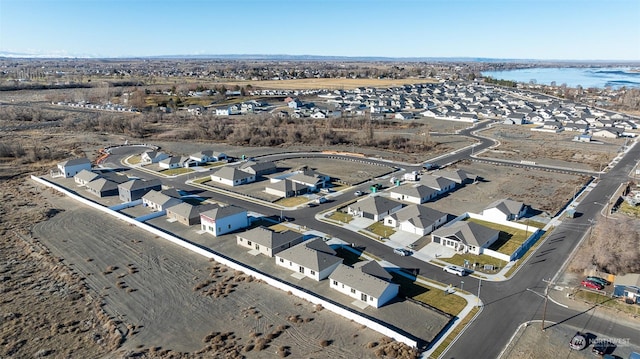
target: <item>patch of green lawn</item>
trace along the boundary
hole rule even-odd
[[[503,254],[510,255],[518,248],[522,245],[527,238],[536,230],[533,228],[529,231],[521,230],[514,228],[485,221],[469,218],[468,221],[476,223],[492,229],[500,231],[499,238],[488,248]]]
[[[309,199],[305,197],[291,197],[287,198],[283,198],[275,202],[275,203],[284,207],[294,207],[300,205],[309,201]]]
[[[172,169],[168,169],[160,171],[163,174],[169,176],[179,175],[188,173],[193,172],[193,170],[189,168],[176,168]]]
[[[420,302],[427,304],[453,316],[457,316],[467,304],[465,299],[456,295],[448,294],[443,290],[420,283],[412,280],[402,275],[392,272],[393,282],[400,284],[400,288],[399,292],[400,296],[408,297]]]
[[[487,273],[494,273],[507,264],[508,263],[497,258],[482,254],[481,255],[477,255],[469,253],[465,253],[463,254],[456,254],[450,258],[441,258],[441,260],[452,264],[460,266],[464,266],[465,259],[467,260],[472,270]],[[484,271],[484,265],[493,265],[496,270],[490,271]],[[480,264],[474,268],[473,265],[475,263]]]
[[[609,308],[636,316],[640,315],[640,305],[634,304],[628,304],[624,302],[618,298],[614,298],[604,295],[590,291],[578,289],[574,296],[576,299],[580,299],[590,303],[598,305]]]
[[[347,223],[351,222],[352,219],[353,221],[353,216],[343,212],[335,211],[332,215],[327,218],[343,223]]]
[[[380,236],[384,238],[388,238],[396,232],[393,228],[386,226],[381,222],[374,222],[373,224],[366,228],[367,230]]]

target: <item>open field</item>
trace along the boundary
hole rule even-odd
[[[479,156],[518,161],[522,160],[531,161],[541,164],[570,167],[580,169],[598,171],[616,156],[617,152],[624,143],[625,139],[616,139],[594,138],[594,142],[587,143],[571,141],[578,134],[573,132],[548,133],[531,131],[529,126],[494,125],[491,129],[482,132],[481,135],[497,139],[501,143],[497,148],[484,152]]]
[[[369,342],[381,342],[379,334],[361,327],[327,311],[322,311],[308,303],[237,273],[233,273],[226,268],[132,227],[118,225],[118,221],[78,205],[65,198],[52,198],[54,205],[62,211],[49,220],[35,225],[33,233],[56,254],[65,258],[65,263],[81,274],[94,295],[105,302],[104,308],[110,316],[120,323],[126,340],[120,350],[135,351],[169,349],[180,352],[241,353],[247,357],[272,357],[276,347],[286,347],[293,357],[374,357],[373,349],[365,349]],[[330,341],[331,345],[323,346],[321,340]],[[264,345],[269,349],[257,349]]]

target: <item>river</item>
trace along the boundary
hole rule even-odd
[[[534,82],[538,84],[551,85],[554,81],[557,86],[564,84],[570,87],[574,87],[581,86],[586,89],[591,87],[600,88],[610,87],[616,89],[624,86],[629,87],[640,88],[640,72],[638,68],[620,67],[594,67],[592,68],[534,68],[500,71],[484,71],[481,75],[499,79],[527,83]]]

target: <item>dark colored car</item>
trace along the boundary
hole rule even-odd
[[[581,285],[587,288],[592,289],[601,290],[604,288],[601,284],[587,280],[583,280],[581,283]]]
[[[594,344],[592,348],[592,353],[596,354],[597,355],[603,355],[612,353],[615,349],[616,345],[612,343],[605,340],[600,341],[600,340],[595,343]]]
[[[603,286],[603,287],[611,284],[610,282],[600,277],[593,276],[589,276],[585,279],[596,283],[597,283]]]

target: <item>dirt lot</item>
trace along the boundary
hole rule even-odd
[[[375,357],[374,349],[365,348],[373,342],[381,343],[381,336],[299,299],[216,264],[160,239],[150,237],[147,233],[132,227],[119,225],[118,221],[82,207],[65,198],[53,197],[54,205],[61,211],[50,219],[35,225],[33,235],[47,245],[55,256],[64,256],[65,263],[83,276],[93,295],[104,300],[104,308],[119,326],[126,339],[120,352],[169,349],[179,352],[237,353],[250,357],[273,357],[275,350],[283,346],[294,357]],[[257,349],[266,344],[266,349]]]
[[[427,202],[427,206],[456,215],[466,212],[480,213],[490,203],[499,199],[506,198],[524,202],[543,217],[555,214],[574,194],[576,187],[586,182],[588,178],[573,175],[507,166],[499,166],[484,163],[465,161],[457,164],[451,168],[459,168],[482,178],[475,184],[468,184],[438,199],[434,202]],[[437,175],[438,171],[431,173]]]
[[[491,129],[482,132],[481,134],[498,140],[500,144],[497,148],[482,153],[480,157],[487,157],[520,161],[521,160],[532,161],[542,164],[561,166],[597,171],[607,164],[616,156],[617,152],[624,143],[624,139],[614,139],[594,138],[595,141],[590,143],[576,142],[571,140],[578,134],[573,132],[548,133],[531,131],[529,126],[494,125]]]

